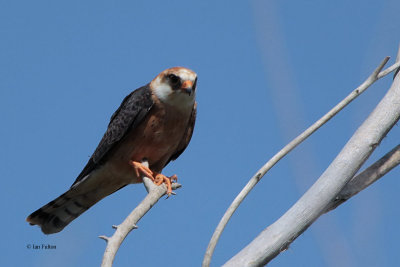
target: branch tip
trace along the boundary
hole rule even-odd
[[[182,187],[182,185],[178,183],[174,182],[176,183],[172,183],[171,186],[173,190],[177,189]]]
[[[390,57],[388,56],[384,58],[380,64],[374,71],[371,75],[370,78],[374,79],[372,80],[377,80],[379,77],[379,75],[382,70],[388,61],[389,61]]]
[[[109,238],[107,236],[103,235],[97,237],[100,237],[98,238],[105,240],[107,243],[109,240]]]

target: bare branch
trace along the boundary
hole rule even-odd
[[[395,77],[400,68],[400,61],[397,61],[397,59],[396,59],[396,63],[379,73],[377,77],[379,79],[396,70],[395,75]]]
[[[325,213],[326,213],[336,208],[343,203],[366,188],[370,185],[378,180],[395,167],[400,164],[400,145],[398,145],[380,159],[374,163],[362,172],[351,179],[341,191],[338,195],[329,205],[326,209]]]
[[[136,225],[143,216],[157,203],[159,199],[167,193],[167,188],[165,184],[159,186],[155,185],[151,179],[147,177],[142,177],[144,185],[148,193],[142,201],[128,216],[121,224],[117,226],[113,225],[113,228],[117,230],[115,232],[111,237],[101,236],[98,237],[107,241],[107,246],[104,253],[102,262],[101,267],[111,267],[116,254],[119,248],[123,241],[130,232],[134,229],[138,228]],[[177,183],[172,183],[172,189],[174,190],[181,187],[181,185]],[[148,163],[146,162],[141,163],[147,167],[148,167]]]
[[[236,210],[244,199],[267,172],[286,155],[298,145],[306,139],[323,125],[327,122],[346,106],[367,89],[371,85],[376,81],[393,71],[400,65],[397,63],[385,70],[381,71],[389,59],[387,56],[374,71],[359,87],[352,91],[349,95],[311,126],[288,144],[268,161],[249,181],[237,196],[227,210],[223,216],[213,234],[206,251],[203,261],[202,266],[207,267],[210,265],[211,259],[217,243],[226,225]]]
[[[398,75],[394,80],[390,89],[374,110],[359,128],[332,163],[308,191],[280,218],[274,223],[268,227],[246,247],[227,262],[224,266],[261,266],[267,263],[283,251],[321,215],[325,212],[326,208],[330,203],[341,191],[371,154],[380,142],[398,120],[400,116],[400,78]],[[373,74],[364,84],[369,80],[371,82],[379,78],[376,70]]]

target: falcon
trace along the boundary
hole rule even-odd
[[[168,177],[160,173],[169,162],[178,158],[186,148],[191,139],[195,123],[197,104],[195,100],[197,77],[196,73],[186,68],[180,67],[175,67],[163,71],[148,84],[135,90],[125,97],[120,106],[111,117],[107,130],[87,164],[77,178],[68,191],[31,214],[26,219],[30,224],[40,226],[43,233],[50,234],[59,232],[71,222],[92,206],[102,199],[129,184],[142,182],[142,176],[150,177],[157,185],[166,183],[168,196],[172,193],[171,182],[177,179],[176,175]],[[148,167],[142,165],[143,160],[148,162]]]

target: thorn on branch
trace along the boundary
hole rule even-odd
[[[385,57],[383,61],[380,64],[375,70],[372,75],[373,79],[376,80],[379,78],[379,74],[382,70],[388,61],[389,61],[390,57],[388,56],[386,57]]]
[[[107,236],[103,235],[97,237],[100,237],[98,238],[105,240],[107,243],[109,240],[109,238]]]

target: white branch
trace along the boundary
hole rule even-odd
[[[346,201],[366,188],[370,185],[378,180],[395,167],[400,164],[400,145],[398,145],[380,159],[359,174],[352,178],[340,192],[335,198],[327,207],[325,213],[329,212],[345,202]]]
[[[390,89],[370,115],[358,129],[332,163],[308,191],[280,218],[262,232],[248,245],[226,263],[224,266],[261,266],[266,264],[284,250],[320,216],[324,213],[327,207],[341,191],[368,158],[377,146],[398,120],[400,117],[400,75],[396,76]],[[373,75],[368,78],[364,85],[372,83],[378,79],[378,72],[375,71]],[[400,53],[400,49],[397,60],[399,61]]]
[[[306,130],[288,144],[276,154],[253,176],[242,190],[237,196],[227,210],[223,216],[214,232],[207,249],[203,261],[202,266],[207,267],[210,265],[211,259],[217,243],[226,225],[236,210],[244,199],[267,172],[278,162],[298,145],[306,139],[323,125],[327,122],[346,106],[367,89],[371,85],[376,81],[393,71],[400,66],[400,61],[383,71],[381,71],[389,59],[387,56],[369,77],[359,87],[354,90],[344,99],[326,114]]]
[[[151,179],[146,177],[142,177],[144,185],[148,193],[146,197],[142,201],[128,216],[121,224],[117,226],[113,225],[113,228],[117,230],[115,232],[112,237],[100,236],[98,237],[107,241],[107,246],[104,253],[102,262],[101,267],[111,267],[114,260],[116,254],[121,244],[126,237],[132,230],[137,228],[136,223],[157,203],[159,199],[167,193],[167,188],[165,184],[159,186],[155,185]],[[181,187],[181,185],[177,183],[172,183],[172,189],[174,190]],[[148,167],[148,163],[146,162],[141,163],[147,167]]]

